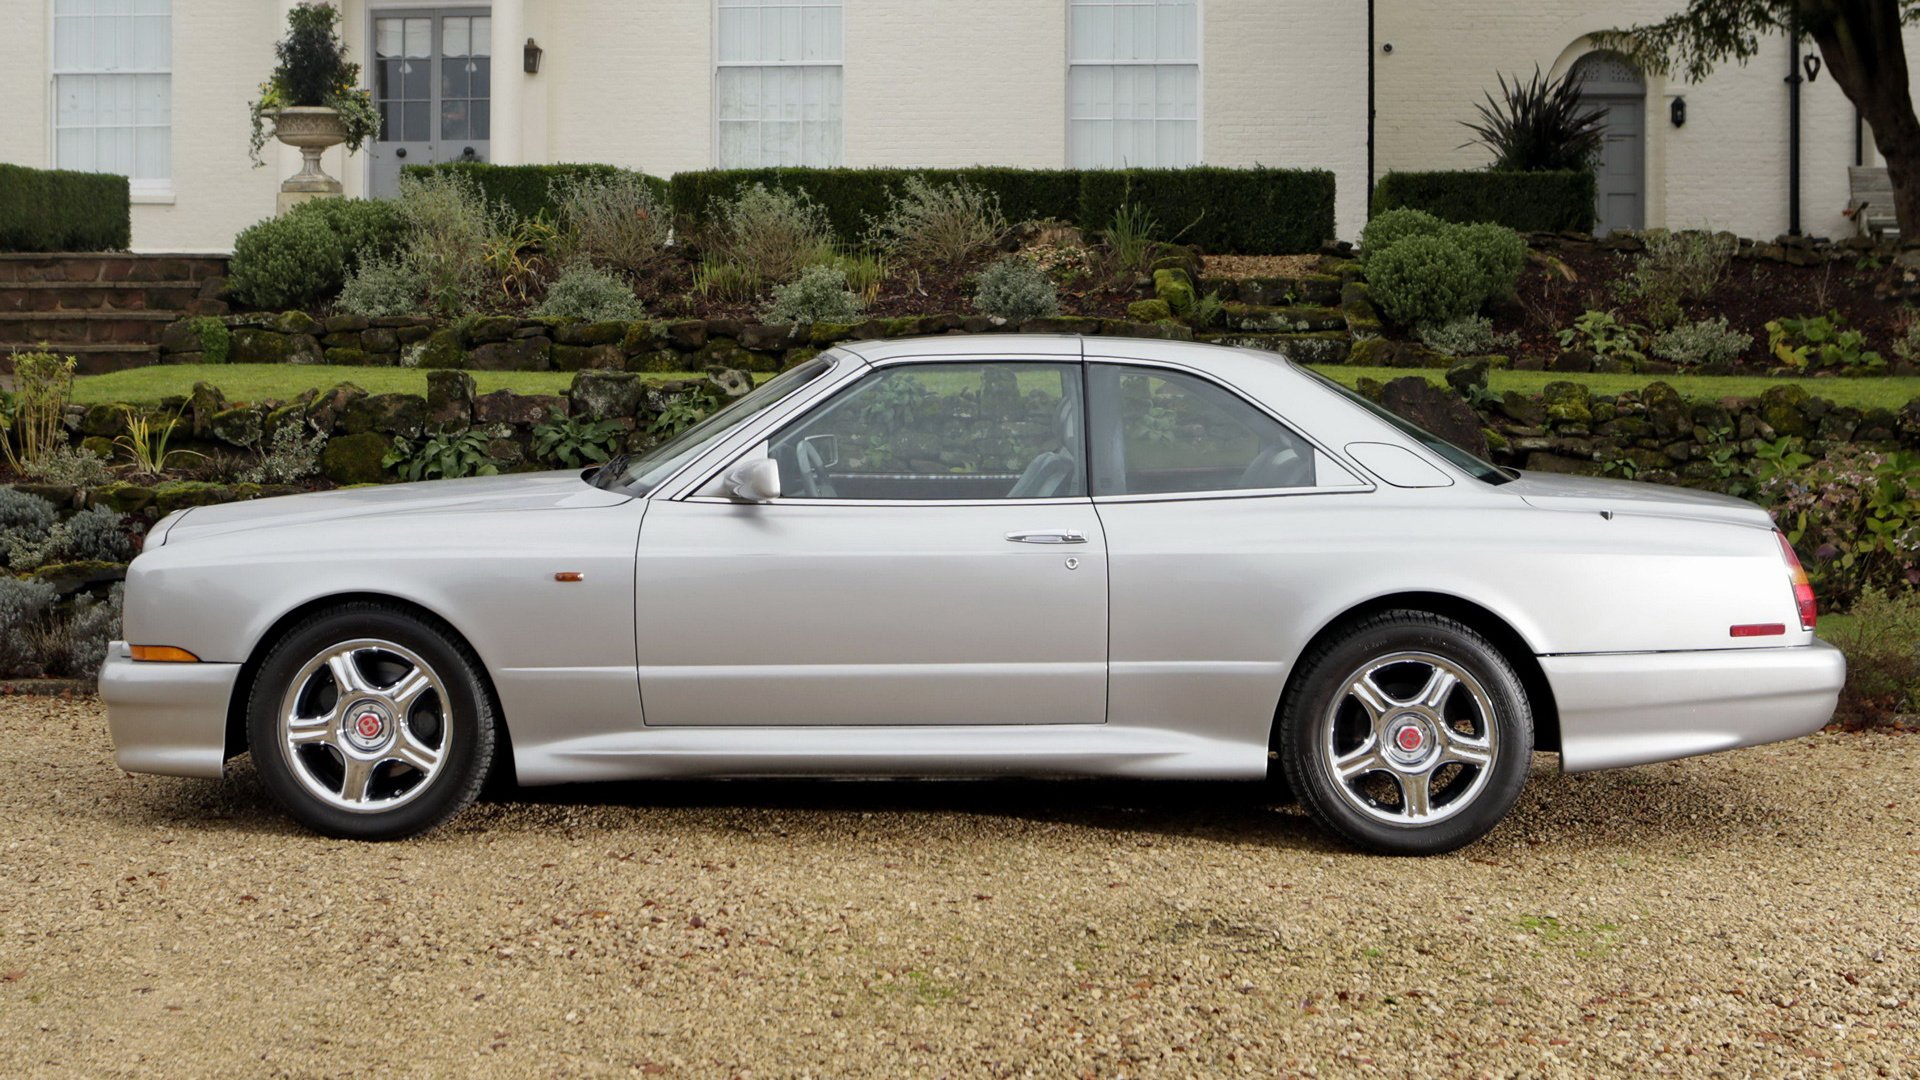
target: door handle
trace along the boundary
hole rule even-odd
[[[1053,530],[1049,531],[1011,532],[1005,534],[1005,539],[1017,543],[1053,545],[1070,544],[1084,544],[1088,542],[1086,535],[1082,532],[1070,530]]]

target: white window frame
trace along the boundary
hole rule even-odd
[[[1178,166],[1142,166],[1135,163],[1118,163],[1099,165],[1076,164],[1071,160],[1073,127],[1076,119],[1073,114],[1072,85],[1073,69],[1079,67],[1158,67],[1191,66],[1195,71],[1194,166],[1205,164],[1206,58],[1207,0],[1194,0],[1196,26],[1192,60],[1075,60],[1072,19],[1076,0],[1065,0],[1062,15],[1066,22],[1064,37],[1066,67],[1063,140],[1063,159],[1069,168],[1085,169],[1151,167],[1182,167]],[[1132,0],[1145,7],[1152,0]],[[1130,0],[1117,0],[1124,5]]]
[[[839,50],[840,59],[830,62],[808,61],[726,61],[721,58],[720,29],[721,0],[711,0],[711,53],[713,62],[710,77],[710,159],[714,168],[757,167],[836,167],[844,165],[845,109],[846,1],[842,0],[771,0],[771,6],[804,8],[835,8],[841,11]],[[796,163],[784,163],[774,166],[728,166],[721,162],[720,77],[721,69],[765,69],[796,68],[835,68],[841,72],[841,108],[840,138],[830,166],[800,166]],[[806,144],[803,133],[801,143]]]
[[[171,135],[172,109],[173,42],[172,37],[173,0],[169,0],[167,13],[163,15],[147,13],[111,16],[58,14],[56,0],[45,0],[46,26],[47,160],[51,169],[71,168],[59,161],[59,136],[62,130],[82,130],[78,127],[63,127],[59,122],[59,80],[61,76],[86,76],[109,75],[144,76],[165,75],[168,80],[168,106],[166,122],[112,126],[168,130],[167,175],[163,178],[129,178],[129,192],[134,202],[171,203],[174,193],[173,170],[174,158]],[[121,18],[166,19],[168,24],[168,64],[167,68],[87,69],[61,69],[56,46],[59,19]],[[101,125],[91,125],[83,129],[91,130]]]

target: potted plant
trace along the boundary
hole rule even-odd
[[[301,3],[289,11],[287,36],[275,46],[278,64],[250,107],[252,127],[250,154],[256,168],[264,163],[260,154],[268,136],[265,121],[273,120],[272,136],[303,151],[304,169],[283,184],[283,190],[337,194],[340,185],[320,169],[320,154],[330,146],[344,144],[351,153],[379,130],[379,116],[368,91],[358,88],[360,65],[348,62],[337,30],[340,14],[331,3]]]

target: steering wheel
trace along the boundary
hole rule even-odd
[[[815,447],[803,439],[795,447],[795,457],[803,498],[834,498],[836,494],[830,479],[825,462]]]

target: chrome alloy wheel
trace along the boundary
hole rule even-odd
[[[1396,826],[1425,826],[1444,820],[1467,808],[1487,785],[1499,753],[1498,732],[1491,699],[1479,680],[1459,664],[1432,653],[1407,650],[1371,659],[1349,675],[1322,719],[1321,758],[1335,791],[1349,806],[1375,821]]]
[[[447,761],[451,735],[448,694],[440,678],[419,655],[388,640],[362,639],[337,643],[309,660],[290,682],[279,712],[282,747],[294,778],[305,790],[329,806],[359,813],[383,812],[405,804],[426,790]]]

